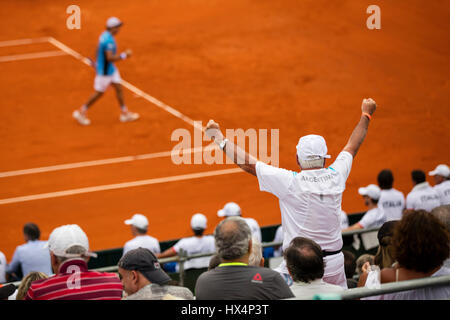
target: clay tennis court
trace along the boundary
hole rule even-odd
[[[172,131],[183,128],[195,133],[190,120],[206,122],[213,118],[224,128],[279,129],[279,166],[296,171],[295,146],[301,135],[313,133],[325,136],[332,162],[345,144],[360,116],[362,98],[372,97],[378,104],[368,135],[354,162],[343,200],[343,210],[349,213],[366,210],[356,189],[374,182],[380,169],[392,168],[395,179],[394,186],[406,194],[411,190],[410,171],[419,168],[427,172],[450,159],[449,137],[450,49],[450,3],[446,1],[252,1],[248,0],[168,1],[5,1],[0,12],[0,115],[1,119],[0,196],[0,247],[9,261],[16,246],[23,243],[22,225],[30,221],[38,224],[45,240],[56,226],[72,223],[79,224],[88,234],[92,250],[120,247],[132,236],[123,221],[136,212],[144,213],[150,220],[149,233],[162,241],[190,235],[189,221],[193,213],[202,212],[208,217],[208,234],[219,221],[216,213],[227,201],[235,201],[241,206],[244,216],[253,217],[263,226],[281,223],[277,198],[259,191],[257,179],[236,169],[235,165],[175,165],[168,155],[177,143],[171,140]],[[117,64],[123,79],[139,91],[125,89],[125,100],[128,107],[142,116],[134,123],[119,123],[119,109],[112,88],[93,106],[89,114],[92,124],[83,128],[71,118],[72,110],[81,106],[93,91],[94,70],[54,44],[59,43],[84,57],[94,58],[98,38],[109,16],[117,16],[126,23],[116,38],[120,51],[130,47],[134,56]],[[81,30],[68,30],[66,7],[76,3],[81,9]],[[366,7],[376,3],[381,9],[381,30],[368,30]],[[149,96],[178,112],[178,116],[149,101]]]

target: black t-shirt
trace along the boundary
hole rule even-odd
[[[221,266],[200,275],[196,282],[195,293],[197,300],[274,300],[294,297],[288,286],[279,273],[267,268],[239,265],[232,266]]]

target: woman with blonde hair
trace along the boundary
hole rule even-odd
[[[29,288],[30,288],[32,282],[37,280],[44,279],[48,278],[48,277],[45,273],[32,271],[34,272],[31,272],[23,278],[19,286],[17,291],[16,300],[23,300],[25,297]]]

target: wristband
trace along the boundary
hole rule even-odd
[[[122,60],[126,59],[128,55],[126,54],[128,53],[122,52],[120,55],[120,59],[122,59]]]
[[[367,116],[368,119],[371,120],[371,115],[365,112],[362,112],[362,115]]]
[[[223,150],[224,150],[225,147],[227,142],[228,142],[228,139],[224,139],[219,145],[220,149]]]

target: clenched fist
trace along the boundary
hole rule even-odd
[[[223,141],[223,135],[221,131],[218,123],[217,123],[213,120],[209,120],[205,130],[206,135],[210,137],[213,140]]]
[[[367,113],[371,115],[375,112],[376,108],[376,103],[373,99],[369,98],[367,99],[363,99],[362,106],[362,112],[363,112]]]

